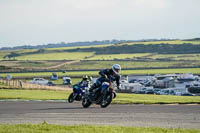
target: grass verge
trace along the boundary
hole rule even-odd
[[[69,95],[72,92],[70,91],[59,91],[43,90],[25,90],[9,89],[0,89],[0,99],[17,99],[34,100],[60,100],[67,99]]]
[[[140,94],[130,94],[122,93],[118,93],[116,99],[114,99],[112,103],[117,104],[200,104],[200,97],[198,96],[178,96],[162,95],[156,95]]]
[[[55,125],[44,123],[42,124],[23,124],[13,125],[7,124],[9,125],[1,124],[0,127],[0,132],[7,133],[27,133],[31,132],[38,133],[199,133],[200,131],[199,129],[176,129],[164,128],[148,127],[150,128],[144,127],[134,127],[116,126],[106,126],[88,125],[77,125],[71,126],[59,125]]]
[[[117,97],[114,99],[112,103],[115,104],[177,104],[200,104],[200,96],[177,96],[159,95],[155,95],[135,94],[131,94],[121,93],[117,93]],[[19,90],[13,89],[15,90],[7,89],[0,89],[0,99],[12,99],[39,100],[66,100],[71,92],[72,91],[60,91],[40,90]]]
[[[133,70],[122,70],[121,73],[123,75],[140,75],[157,74],[162,74],[179,73],[188,73],[199,74],[200,72],[200,68],[179,68],[175,69],[149,69]],[[52,74],[52,72],[32,72],[28,73],[4,73],[0,75],[3,77],[5,77],[7,75],[12,75],[14,77],[26,77],[43,76],[49,76],[49,78]],[[82,75],[98,76],[98,72],[100,71],[76,71],[74,72],[70,71],[72,72],[61,73],[63,72],[58,72],[56,73],[60,76],[78,76],[82,77]]]

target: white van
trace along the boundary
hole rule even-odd
[[[63,77],[63,85],[71,85],[72,83],[71,78],[69,77]]]

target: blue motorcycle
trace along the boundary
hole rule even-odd
[[[81,101],[82,99],[82,97],[84,93],[84,88],[82,88],[78,85],[76,83],[73,87],[73,92],[69,95],[68,100],[69,103],[72,103],[75,99],[77,101]]]

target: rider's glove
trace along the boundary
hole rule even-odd
[[[107,75],[104,75],[105,80],[108,81],[109,81],[109,79]]]

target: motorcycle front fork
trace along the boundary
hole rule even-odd
[[[79,94],[75,93],[73,95],[73,99],[75,99],[78,95]]]

